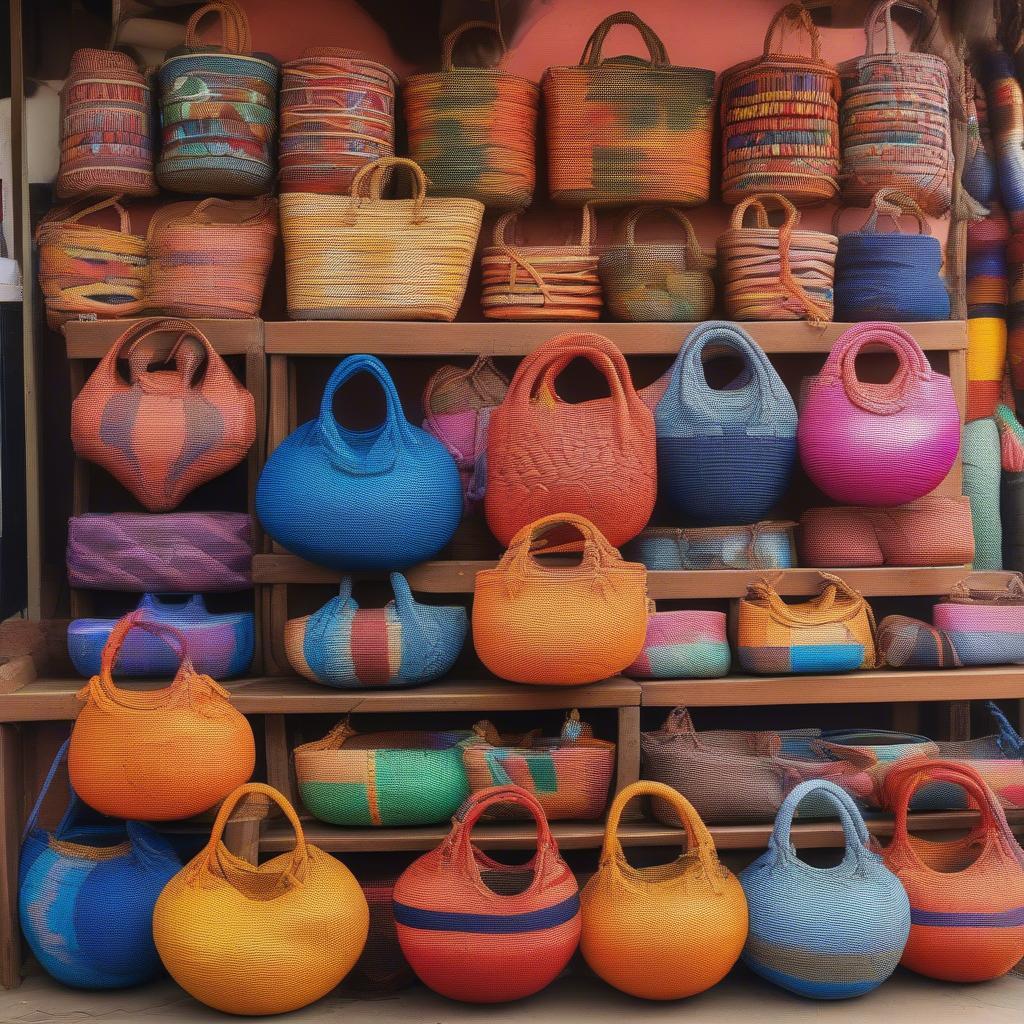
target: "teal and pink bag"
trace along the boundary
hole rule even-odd
[[[714,678],[726,675],[730,669],[731,655],[727,635],[727,616],[724,612],[692,610],[654,611],[653,602],[649,602],[650,608],[643,652],[623,673],[629,677],[644,679],[673,679]]]

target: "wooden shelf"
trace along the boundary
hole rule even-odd
[[[86,321],[68,321],[64,328],[68,359],[99,359],[103,357],[117,338],[141,318]],[[190,321],[196,324],[210,341],[215,350],[222,355],[243,355],[255,351],[262,351],[263,341],[263,322],[256,319],[222,320],[212,319],[197,319]]]

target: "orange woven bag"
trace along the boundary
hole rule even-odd
[[[656,495],[656,446],[653,415],[635,391],[625,358],[613,343],[599,334],[564,334],[543,344],[520,363],[504,400],[491,416],[488,437],[485,509],[488,524],[497,538],[506,546],[518,531],[540,517],[557,513],[572,513],[592,521],[612,545],[618,546],[638,535],[650,519]],[[577,403],[562,401],[555,388],[558,376],[576,358],[586,359],[607,379],[611,396]]]
[[[76,454],[105,468],[151,512],[174,510],[190,491],[234,467],[246,456],[255,438],[255,405],[253,396],[242,386],[202,332],[186,319],[152,318],[133,323],[111,346],[72,404],[71,435]],[[148,339],[165,332],[178,335],[167,354]],[[118,359],[125,352],[130,372],[127,382],[118,371]],[[150,363],[167,360],[174,368],[150,370]]]
[[[639,656],[645,642],[647,618],[646,570],[641,564],[625,562],[591,522],[580,516],[565,514],[546,517],[521,529],[496,567],[477,573],[471,624],[477,653],[489,671],[514,682],[557,686],[589,683],[619,674]],[[581,553],[576,565],[543,564],[534,556],[541,552],[552,554]],[[551,533],[560,541],[566,528],[580,535],[584,540],[550,544]]]
[[[188,658],[184,636],[172,626],[146,618],[144,610],[128,614],[115,625],[102,652],[101,669],[77,695],[85,703],[73,727],[68,754],[68,769],[74,791],[90,806],[106,816],[145,821],[180,820],[206,811],[251,777],[255,762],[254,736],[247,720],[231,706],[227,692],[209,677],[196,672]],[[167,640],[178,650],[182,661],[173,682],[161,690],[129,691],[117,687],[111,673],[124,639],[133,627]]]

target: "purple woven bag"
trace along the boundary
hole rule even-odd
[[[251,587],[252,542],[250,520],[247,514],[220,512],[186,512],[162,514],[87,514],[69,519],[67,559],[69,585],[79,588],[137,592],[204,592],[245,590]]]

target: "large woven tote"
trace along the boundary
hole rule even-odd
[[[655,501],[657,458],[653,416],[634,390],[628,365],[620,350],[608,339],[597,334],[563,334],[541,345],[519,364],[504,401],[491,415],[488,433],[486,516],[492,532],[506,546],[517,532],[538,518],[558,512],[588,517],[615,547],[635,537],[648,523]],[[554,388],[559,375],[576,358],[586,359],[606,378],[610,396],[572,404],[564,401]]]
[[[910,931],[910,904],[901,883],[871,848],[871,839],[859,809],[846,791],[824,780],[809,780],[791,790],[777,816],[767,851],[739,875],[749,907],[750,932],[742,958],[758,976],[805,997],[830,1000],[861,996],[882,984],[896,970]],[[815,868],[800,859],[792,841],[792,822],[799,803],[811,795],[832,805],[838,814],[844,833],[844,856],[838,866]]]
[[[802,3],[787,3],[773,18],[766,32],[763,55],[724,73],[720,109],[722,132],[722,199],[732,204],[751,194],[772,190],[799,204],[831,200],[838,192],[839,158],[839,77],[835,66],[822,58],[820,33]],[[810,40],[810,57],[783,52],[777,34],[789,27],[801,32]]]
[[[547,138],[549,187],[552,200],[577,205],[592,201],[622,206],[638,202],[659,202],[693,206],[706,202],[710,196],[714,71],[671,65],[662,41],[644,21],[628,10],[605,17],[590,36],[577,66],[547,68],[542,81]],[[602,59],[602,49],[608,32],[616,25],[632,25],[642,36],[650,57],[621,56]]]
[[[663,1000],[684,998],[705,991],[720,982],[739,959],[748,933],[747,903],[738,879],[719,862],[712,836],[691,804],[675,790],[658,782],[640,781],[630,784],[617,795],[610,808],[599,866],[582,891],[583,925],[580,949],[589,966],[605,981],[624,992],[641,998]],[[674,862],[641,868],[629,864],[617,833],[624,808],[634,798],[653,795],[673,806],[686,833],[685,849]]]
[[[351,197],[291,193],[280,197],[280,211],[285,250],[288,311],[292,319],[404,320],[452,321],[463,299],[485,207],[475,199],[427,197],[427,182],[419,165],[405,158],[384,158],[362,168],[353,179]],[[414,193],[411,199],[384,199],[383,189],[393,170],[402,169],[412,177]]]
[[[186,319],[152,318],[134,323],[112,344],[71,405],[71,436],[76,454],[105,468],[151,512],[172,511],[195,488],[231,469],[245,458],[256,437],[254,397],[240,383],[200,329]],[[129,372],[127,382],[118,371],[118,359],[127,358]],[[178,335],[169,350],[153,336]],[[157,361],[173,368],[149,369]]]
[[[267,785],[253,783],[237,788],[221,805],[207,845],[170,882],[158,899],[153,916],[153,934],[162,959],[173,979],[193,997],[214,1009],[243,1016],[279,1014],[299,1009],[330,993],[352,969],[364,948],[369,928],[369,907],[357,880],[341,861],[306,841],[300,820],[286,797]],[[247,799],[276,804],[295,833],[295,847],[256,866],[231,853],[223,842],[224,831],[240,802]]]
[[[537,84],[502,69],[507,52],[499,25],[481,21],[467,21],[444,38],[440,72],[409,76],[403,88],[403,97],[411,158],[421,165],[428,178],[430,195],[475,198],[490,207],[526,207],[532,200],[535,184],[535,159],[539,90]],[[453,56],[455,44],[469,29],[487,29],[494,34],[502,51],[495,67],[455,67]]]

